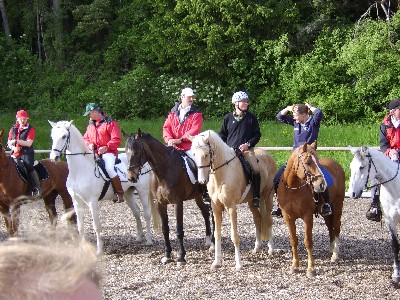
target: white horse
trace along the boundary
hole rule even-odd
[[[203,184],[207,183],[207,188],[211,198],[212,209],[215,221],[215,259],[210,269],[215,269],[221,267],[222,260],[221,245],[221,235],[222,213],[225,208],[229,214],[231,225],[231,238],[235,248],[235,254],[236,270],[242,269],[242,264],[239,246],[240,240],[237,229],[237,205],[247,203],[252,213],[256,231],[256,240],[253,253],[261,251],[262,244],[262,240],[268,240],[268,253],[272,255],[274,248],[272,233],[272,219],[271,214],[273,199],[273,178],[276,172],[276,164],[272,156],[262,149],[254,149],[259,162],[261,171],[260,202],[260,209],[253,207],[252,202],[252,198],[253,194],[250,185],[252,184],[247,184],[241,163],[233,148],[231,148],[213,131],[209,130],[201,133],[192,139],[192,145],[191,149],[198,168],[198,181]]]
[[[399,243],[396,226],[400,220],[400,182],[399,163],[393,161],[381,152],[364,146],[357,148],[351,148],[354,158],[350,164],[351,172],[349,187],[349,194],[354,198],[359,198],[363,190],[367,186],[369,182],[375,183],[377,180],[381,186],[380,191],[380,200],[386,225],[390,232],[392,240],[392,249],[394,257],[394,261],[392,279],[397,286],[400,280],[399,259]]]
[[[105,182],[96,165],[93,153],[87,148],[82,135],[79,131],[72,123],[72,121],[60,121],[56,123],[49,121],[50,125],[52,126],[51,135],[53,143],[50,155],[50,159],[57,160],[64,154],[67,160],[69,171],[66,185],[73,199],[75,213],[76,211],[78,231],[84,239],[84,214],[85,204],[89,207],[93,220],[93,226],[97,239],[97,251],[99,254],[103,252],[103,243],[101,235],[101,227],[99,215],[99,201]],[[121,180],[122,186],[125,192],[124,197],[136,220],[137,234],[136,241],[141,242],[144,237],[140,214],[140,209],[134,198],[134,188],[136,188],[143,207],[145,221],[146,223],[146,245],[153,245],[151,229],[151,224],[152,208],[149,199],[150,166],[146,163],[143,173],[135,184],[126,180],[127,164],[126,153],[118,155],[122,162],[116,166]],[[102,199],[107,200],[112,200],[115,194],[110,184]]]

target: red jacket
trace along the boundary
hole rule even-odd
[[[34,127],[28,123],[24,127],[20,127],[19,123],[17,123],[10,129],[8,137],[8,140],[23,140],[25,141],[30,140],[34,141],[36,132]],[[16,143],[15,148],[13,154],[15,157],[19,157],[25,154],[32,153],[34,153],[33,146],[29,147],[24,147]]]
[[[389,113],[384,119],[380,126],[380,150],[387,156],[389,156],[389,152],[391,149],[400,150],[400,127],[396,128],[393,125],[391,121],[391,116]]]
[[[107,146],[107,150],[106,153],[112,153],[117,156],[118,154],[118,148],[121,144],[121,135],[119,126],[117,122],[108,117],[104,117],[100,120],[96,121],[91,121],[88,126],[83,138],[84,138],[85,143],[88,147],[91,143],[95,145],[95,150],[103,146]]]
[[[163,137],[165,142],[168,143],[168,140],[173,139],[178,139],[183,138],[183,142],[175,145],[181,150],[186,151],[190,149],[192,142],[186,138],[186,133],[192,136],[194,136],[200,133],[203,119],[202,114],[196,106],[192,105],[190,110],[186,114],[182,123],[180,123],[179,118],[179,104],[176,104],[172,109],[167,118],[163,126]]]

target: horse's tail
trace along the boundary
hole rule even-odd
[[[260,201],[260,209],[259,207],[260,212],[261,222],[260,227],[261,239],[265,241],[267,241],[270,239],[270,235],[271,231],[270,230],[272,226],[272,219],[271,215],[272,205],[270,210],[267,208],[271,205],[267,202],[272,202],[272,193],[271,196],[267,194],[267,198],[262,197],[262,201]]]
[[[155,195],[153,195],[153,193],[151,189],[152,184],[149,184],[149,200],[151,209],[152,221],[153,229],[156,234],[161,234],[162,232],[162,223],[160,215],[156,207],[155,202]],[[154,176],[153,172],[151,172],[151,176],[152,176],[150,180],[154,180],[153,176]]]

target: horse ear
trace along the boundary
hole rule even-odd
[[[53,122],[49,120],[48,119],[49,124],[53,127],[57,126],[55,125],[57,124]]]
[[[137,134],[137,138],[141,138],[141,134],[142,134],[141,130],[139,127]]]
[[[311,145],[311,147],[315,150],[317,147],[317,140],[315,140]]]
[[[354,156],[359,150],[359,148],[350,146],[349,147],[348,145],[349,149]]]
[[[126,139],[128,139],[130,137],[129,134],[128,134],[123,130],[121,128],[121,132]]]
[[[361,146],[360,149],[360,153],[364,155],[368,154],[368,152],[369,148],[366,146]]]
[[[307,152],[308,144],[306,143],[308,142],[304,143],[302,150],[303,152]]]

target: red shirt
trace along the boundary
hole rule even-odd
[[[102,119],[95,121],[91,122],[88,126],[86,131],[83,137],[86,145],[88,146],[91,144],[95,145],[95,150],[103,146],[107,147],[106,153],[112,153],[117,156],[118,154],[118,148],[121,144],[121,135],[119,126],[117,122],[108,117],[103,117]]]
[[[26,136],[25,137],[21,136],[22,132],[28,129],[29,125],[29,123],[28,123],[24,126],[20,127],[20,123],[18,123],[12,127],[9,132],[8,139],[9,140],[15,139],[16,140],[23,140],[25,141],[30,140],[34,141],[35,137],[35,128],[31,126],[28,132],[22,135]],[[16,142],[15,147],[13,154],[16,157],[20,157],[23,153],[22,154],[23,147],[17,143]],[[15,128],[17,128],[16,135],[13,139],[13,132]],[[23,148],[27,148],[29,147],[25,147]],[[32,148],[32,145],[31,147],[28,148]]]

